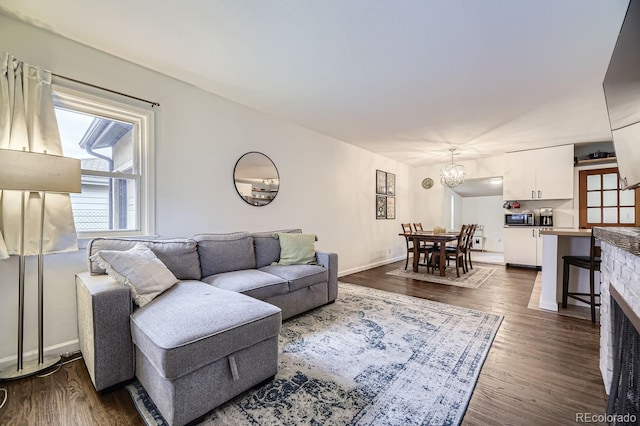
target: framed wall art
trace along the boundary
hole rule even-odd
[[[387,194],[386,177],[386,172],[380,170],[376,170],[376,194]]]
[[[380,170],[376,170],[376,219],[395,219],[396,217],[395,203],[396,187],[396,174],[391,173]]]
[[[377,195],[376,198],[376,219],[386,219],[387,217],[387,197],[383,195]]]
[[[391,173],[386,173],[386,194],[389,196],[395,196],[396,194],[395,174]]]
[[[386,202],[386,219],[395,219],[395,197],[389,197],[388,195]]]

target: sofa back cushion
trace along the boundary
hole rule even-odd
[[[100,275],[105,274],[105,270],[99,267],[96,261],[93,261],[89,258],[101,250],[117,250],[124,251],[133,248],[136,244],[140,242],[150,248],[160,261],[180,280],[198,280],[202,278],[201,270],[196,241],[184,238],[159,240],[143,239],[105,238],[97,238],[90,241],[87,251],[89,259],[89,269],[92,275]]]
[[[270,265],[274,262],[279,262],[281,250],[279,239],[273,236],[279,233],[302,233],[302,229],[285,229],[276,231],[254,233],[250,234],[253,239],[255,251],[256,263],[256,267],[259,268]]]
[[[256,269],[256,262],[253,242],[253,238],[247,232],[237,232],[226,234],[198,234],[193,237],[197,244],[200,261],[202,277],[206,277],[215,274],[239,270],[250,269]]]

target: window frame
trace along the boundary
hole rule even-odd
[[[590,229],[595,226],[602,227],[633,227],[640,226],[640,188],[635,189],[635,223],[588,223],[587,218],[587,178],[591,175],[600,175],[616,173],[620,179],[618,167],[603,167],[598,168],[579,170],[578,175],[578,181],[579,217],[579,228],[584,229]],[[618,183],[618,202],[616,206],[618,210],[618,222],[620,217],[619,211],[620,207],[619,194],[621,190]],[[604,208],[601,204],[600,208]]]
[[[136,179],[137,183],[136,188],[136,229],[126,230],[77,231],[78,239],[89,239],[99,237],[116,237],[149,236],[155,235],[155,148],[155,136],[154,132],[155,122],[155,113],[151,110],[59,85],[53,83],[52,88],[54,99],[54,106],[110,119],[131,123],[134,127],[134,145],[133,160],[137,169],[137,173],[105,172],[94,170],[81,170],[81,175],[114,178]]]

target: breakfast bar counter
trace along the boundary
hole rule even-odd
[[[586,229],[566,228],[543,228],[541,232],[542,235],[571,236],[569,237],[585,237],[583,236],[590,237],[591,235],[591,230]]]
[[[563,261],[562,257],[568,255],[589,255],[590,245],[591,230],[570,228],[542,228],[541,233],[543,238],[542,259],[542,277],[541,292],[539,308],[552,311],[558,311],[558,304],[561,300],[562,292]],[[588,284],[588,271],[576,270],[578,271],[572,272],[571,281],[576,281]]]

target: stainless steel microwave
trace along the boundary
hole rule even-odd
[[[504,224],[508,226],[534,226],[534,213],[506,213],[505,216],[505,220]]]

